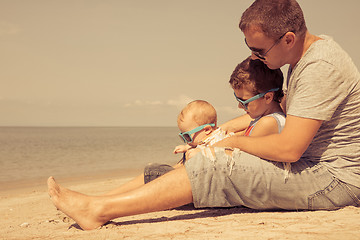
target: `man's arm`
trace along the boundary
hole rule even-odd
[[[238,148],[243,151],[262,158],[275,161],[288,162],[297,162],[308,147],[322,123],[322,121],[288,115],[286,119],[286,123],[283,131],[279,134],[274,134],[266,136],[256,137],[233,136],[225,139],[215,144],[214,147],[227,147]]]

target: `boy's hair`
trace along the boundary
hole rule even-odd
[[[192,114],[192,117],[195,122],[200,126],[208,123],[212,123],[217,124],[217,114],[215,109],[211,104],[206,101],[202,100],[195,100],[186,105],[186,106],[180,113],[178,117],[178,122],[183,121],[185,115],[188,114]]]
[[[279,88],[279,90],[275,91],[273,100],[279,103],[284,95],[282,90],[283,80],[283,75],[281,69],[271,69],[266,66],[262,61],[258,60],[252,60],[250,56],[244,60],[244,61],[237,65],[230,78],[229,82],[233,89],[240,89],[244,85],[249,85],[252,87],[252,91],[254,95],[265,92],[271,89],[275,88]]]
[[[266,36],[275,40],[287,32],[292,32],[301,37],[304,37],[307,29],[302,9],[296,0],[257,0],[247,9],[246,9],[241,18],[239,25],[240,28],[243,32],[248,29],[251,25],[255,25],[259,27],[263,31]]]

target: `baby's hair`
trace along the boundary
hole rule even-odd
[[[229,82],[233,89],[240,89],[244,85],[249,85],[252,87],[252,91],[254,95],[265,92],[271,89],[275,88],[279,88],[279,90],[274,92],[274,101],[279,103],[284,95],[282,90],[283,80],[283,75],[280,69],[271,69],[266,66],[262,61],[258,60],[252,60],[251,57],[247,57],[244,61],[237,65],[230,78]]]
[[[178,122],[183,121],[185,115],[188,114],[192,114],[192,117],[195,122],[200,126],[208,123],[212,123],[217,124],[217,114],[215,109],[211,104],[206,101],[202,100],[194,100],[186,105],[185,107],[180,113],[178,117]]]

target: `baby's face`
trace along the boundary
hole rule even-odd
[[[200,126],[193,120],[192,116],[188,116],[191,114],[187,115],[182,119],[183,120],[178,121],[178,127],[179,129],[182,133],[190,131]],[[190,134],[191,139],[194,141],[186,143],[193,147],[196,147],[206,136],[204,129],[200,130],[200,131]]]

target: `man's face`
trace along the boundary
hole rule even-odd
[[[252,59],[258,59],[262,61],[271,69],[276,69],[281,67],[285,64],[283,60],[284,59],[284,55],[282,47],[283,36],[279,37],[276,41],[266,36],[259,28],[255,27],[251,27],[244,32],[245,37],[245,41],[247,45],[252,52]]]

